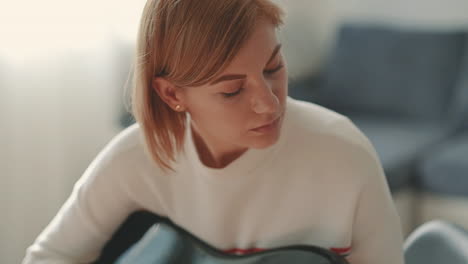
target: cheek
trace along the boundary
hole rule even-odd
[[[285,100],[288,93],[288,85],[287,72],[285,71],[283,71],[281,76],[277,79],[279,80],[275,83],[275,95],[277,96],[281,103],[283,103]]]
[[[223,127],[224,131],[226,134],[235,135],[241,133],[243,133],[247,128],[247,120],[248,122],[247,115],[246,115],[240,111],[242,111],[246,108],[234,108],[229,110],[225,109],[224,109],[223,113],[220,118],[219,125]]]
[[[216,134],[224,137],[235,138],[243,135],[248,128],[247,115],[242,112],[245,108],[243,107],[236,107],[235,104],[231,105],[222,103],[215,107],[212,103],[210,108],[206,108],[203,113],[199,113],[204,126],[210,131],[215,131]]]

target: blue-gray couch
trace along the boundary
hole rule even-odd
[[[418,190],[417,197],[419,222],[423,222],[437,218],[448,220],[461,226],[468,228],[468,115],[466,111],[460,116],[461,126],[456,135],[436,145],[421,156],[417,164],[416,177],[416,186]],[[467,95],[459,95],[458,102],[464,108],[468,107]],[[464,86],[468,88],[468,75],[464,80]],[[464,89],[464,93],[468,93],[468,89]]]

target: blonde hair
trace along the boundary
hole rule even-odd
[[[134,73],[133,77],[131,110],[144,135],[147,150],[155,162],[164,170],[168,169],[173,170],[170,163],[175,161],[176,153],[182,150],[186,126],[186,113],[173,111],[158,95],[153,86],[153,79],[157,76],[162,76],[176,86],[180,87],[204,85],[220,74],[231,61],[252,32],[256,22],[261,18],[269,20],[277,28],[283,24],[284,11],[270,0],[148,0],[144,8],[140,23],[137,41]]]

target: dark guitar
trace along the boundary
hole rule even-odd
[[[145,234],[141,240],[130,248],[121,256],[117,260],[116,264],[283,264],[287,263],[296,264],[349,264],[343,257],[329,250],[314,246],[304,245],[290,246],[252,253],[245,255],[235,255],[225,253],[209,245],[188,232],[169,221],[162,221],[152,226]]]

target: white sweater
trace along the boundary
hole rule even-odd
[[[403,264],[403,241],[400,224],[378,156],[368,139],[347,117],[318,105],[289,98],[279,141],[265,149],[250,149],[222,170],[206,167],[200,160],[193,141],[190,126],[187,126],[184,152],[179,153],[174,167],[177,173],[164,174],[144,150],[142,134],[137,124],[126,129],[114,138],[98,155],[75,185],[71,195],[52,221],[28,249],[23,264],[87,263],[96,259],[105,243],[130,213],[136,210],[144,209],[169,218],[175,223],[218,249],[233,253],[238,253],[289,245],[306,244],[324,247],[348,256],[351,264]]]

